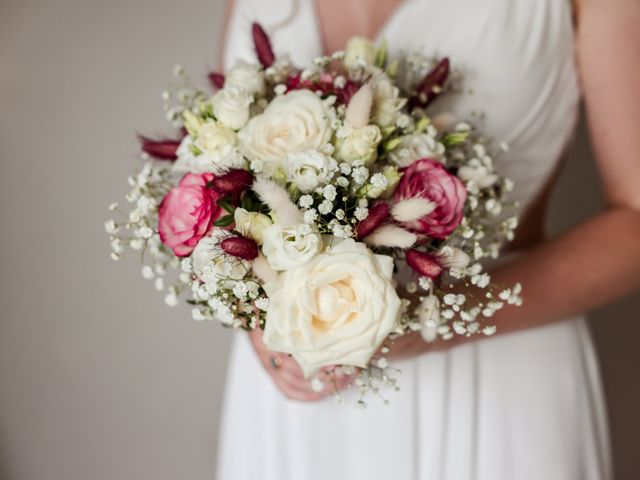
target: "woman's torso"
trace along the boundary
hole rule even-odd
[[[480,3],[473,0],[454,0],[443,2],[432,0],[406,0],[396,5],[391,2],[384,5],[391,15],[384,22],[380,18],[369,21],[353,19],[353,32],[343,32],[346,39],[353,33],[365,33],[366,25],[377,31],[376,40],[386,39],[390,53],[405,52],[419,48],[429,55],[447,55],[464,79],[464,93],[439,100],[433,107],[435,111],[450,111],[459,119],[482,116],[481,126],[495,145],[505,141],[510,150],[497,158],[501,171],[516,183],[512,198],[518,201],[521,224],[512,248],[525,247],[537,242],[543,237],[544,212],[551,184],[573,132],[577,115],[580,92],[574,58],[571,0],[491,0]],[[334,7],[311,0],[235,0],[230,16],[224,54],[226,69],[239,59],[252,61],[254,57],[249,28],[253,21],[259,21],[270,33],[276,54],[288,54],[295,63],[304,66],[334,44],[338,30],[327,26]],[[354,9],[345,8],[337,14],[354,16]],[[351,23],[342,21],[340,31]]]

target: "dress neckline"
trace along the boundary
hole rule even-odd
[[[391,12],[377,30],[372,37],[371,40],[375,43],[379,42],[404,10],[411,0],[402,0]],[[318,0],[309,0],[311,5],[311,15],[313,18],[314,27],[322,55],[329,55],[334,52],[327,52],[326,47],[325,40],[318,8]]]

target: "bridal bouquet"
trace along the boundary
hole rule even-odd
[[[174,92],[164,92],[168,119],[179,129],[181,139],[157,141],[142,137],[143,157],[153,157],[129,180],[132,188],[126,199],[133,207],[126,213],[112,205],[124,218],[106,222],[114,260],[123,257],[125,246],[143,253],[142,276],[155,281],[156,288],[166,291],[165,303],[176,306],[179,296],[186,297],[196,320],[215,320],[235,328],[264,330],[263,340],[270,350],[292,354],[308,378],[320,371],[326,376],[341,368],[346,374],[361,369],[354,386],[363,394],[397,382],[385,356],[396,337],[419,330],[426,341],[458,335],[492,334],[491,316],[506,304],[520,304],[520,285],[502,289],[494,286],[479,262],[486,257],[497,257],[500,245],[512,237],[517,219],[503,215],[512,183],[495,170],[490,147],[471,122],[456,123],[448,114],[430,115],[430,106],[439,96],[456,94],[456,79],[451,77],[449,59],[432,59],[418,52],[390,59],[384,43],[378,47],[363,38],[352,38],[344,51],[314,59],[314,68],[299,69],[284,57],[276,58],[264,29],[254,23],[252,34],[259,64],[239,63],[226,74],[210,73],[214,95],[193,88],[183,69],[177,67],[178,84]],[[323,388],[317,376],[314,386]]]

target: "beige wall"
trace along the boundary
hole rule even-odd
[[[229,333],[214,324],[193,323],[186,308],[168,309],[149,283],[140,278],[137,260],[116,264],[108,259],[108,246],[102,225],[108,214],[105,206],[126,193],[125,178],[137,160],[133,133],[139,129],[151,134],[166,131],[159,96],[178,60],[199,76],[214,63],[224,1],[62,0],[0,0],[0,266],[0,478],[10,480],[212,479],[218,419]],[[636,372],[640,355],[635,344],[640,333],[636,312],[640,306],[638,297],[601,310],[596,315],[595,329],[608,391],[620,479],[640,478],[640,462],[634,450],[636,429],[639,425],[640,383]],[[554,202],[553,228],[572,223],[597,209],[599,202],[592,163],[583,143],[567,168]]]

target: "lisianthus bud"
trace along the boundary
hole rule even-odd
[[[382,138],[379,127],[375,125],[366,125],[353,131],[345,138],[338,143],[335,155],[337,159],[350,163],[356,160],[361,160],[368,166],[372,164],[377,158],[377,147]]]
[[[358,223],[356,231],[356,237],[361,240],[374,231],[384,222],[389,215],[389,207],[387,203],[383,202],[379,202],[370,208],[367,218]]]
[[[438,259],[434,255],[414,249],[411,249],[406,252],[405,257],[406,263],[416,272],[422,276],[425,276],[435,280],[442,272],[442,267]]]
[[[449,75],[450,67],[450,63],[448,58],[445,58],[439,62],[434,69],[427,74],[422,82],[417,89],[417,95],[411,99],[411,104],[414,106],[420,106],[425,108],[440,94]]]
[[[177,150],[180,144],[180,140],[172,140],[168,139],[155,141],[141,135],[139,135],[142,150],[153,158],[165,160],[177,160]]]
[[[254,260],[258,255],[259,251],[257,243],[250,238],[238,236],[231,236],[224,239],[220,242],[220,247],[226,254],[245,260]]]
[[[359,66],[359,64],[372,65],[375,60],[375,45],[369,40],[363,37],[359,37],[355,36],[348,40],[345,49],[344,65],[348,68],[353,68]]]
[[[255,21],[252,26],[252,33],[256,55],[260,63],[266,68],[270,67],[275,61],[275,56],[268,36],[260,24]]]
[[[232,194],[239,193],[250,187],[253,182],[253,177],[250,172],[240,169],[232,169],[225,174],[214,178],[211,183],[212,187],[220,194]]]

